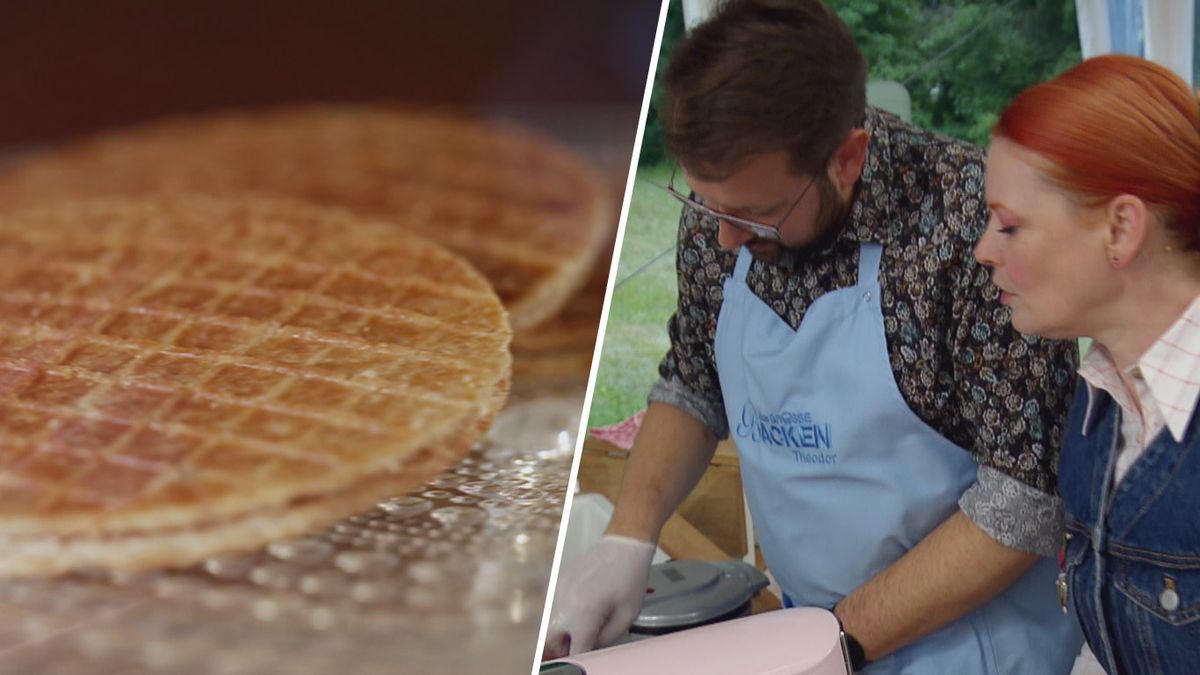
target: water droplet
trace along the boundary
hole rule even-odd
[[[476,524],[486,519],[488,513],[478,508],[459,506],[446,506],[435,510],[429,515],[446,527],[463,527]]]
[[[375,551],[344,551],[336,556],[334,560],[335,565],[344,572],[351,574],[381,574],[395,569],[399,563],[398,559],[393,555],[387,553]]]
[[[220,579],[242,579],[251,571],[258,561],[256,556],[228,556],[217,558],[211,558],[205,561],[203,567],[207,573]]]
[[[450,473],[452,474],[444,474],[436,479],[426,484],[430,487],[444,489],[449,489],[454,488],[466,482],[466,478]]]
[[[326,561],[332,554],[334,549],[329,543],[318,539],[300,539],[289,541],[272,543],[268,547],[268,552],[277,559],[284,560],[294,564],[310,566]]]
[[[428,562],[417,562],[408,566],[407,570],[410,577],[419,583],[426,584],[433,584],[442,580],[443,576],[441,569],[435,564]]]
[[[429,510],[433,507],[432,503],[420,497],[402,497],[380,503],[378,507],[393,516],[404,517],[419,514]]]
[[[281,563],[270,563],[255,567],[249,574],[250,581],[260,586],[274,590],[285,590],[291,587],[294,580],[293,571],[288,565]]]
[[[270,622],[278,618],[281,612],[279,604],[275,600],[266,598],[255,601],[252,605],[251,609],[254,616],[261,621]]]
[[[395,579],[388,579],[375,581],[361,581],[354,584],[350,591],[351,598],[360,604],[375,604],[395,601],[402,593],[404,589],[403,583]]]
[[[322,571],[304,575],[297,585],[302,592],[309,595],[332,596],[341,596],[345,591],[348,585],[348,581],[344,575],[335,571]]]
[[[392,532],[378,532],[373,534],[371,538],[375,547],[385,547],[393,545],[400,541],[400,537],[396,534]]]

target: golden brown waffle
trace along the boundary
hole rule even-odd
[[[318,527],[420,484],[466,453],[507,398],[510,330],[504,309],[484,278],[459,257],[422,238],[342,212],[285,202],[174,198],[163,200],[113,200],[63,205],[0,216],[0,573],[51,574],[93,565],[117,568],[188,564],[218,551],[254,548],[271,539]]]
[[[514,357],[513,372],[518,379],[530,378],[545,381],[586,380],[589,374],[603,308],[613,249],[612,241],[598,259],[585,286],[569,300],[562,312],[554,318],[535,327],[516,332],[513,338],[512,349]]]
[[[360,107],[306,106],[255,112],[239,112],[175,119],[106,134],[30,160],[0,177],[0,208],[12,208],[64,198],[159,192],[260,192],[345,208],[360,214],[391,221],[438,241],[470,260],[493,284],[509,312],[514,327],[532,326],[554,315],[583,282],[615,219],[602,180],[572,153],[529,131],[446,112]]]

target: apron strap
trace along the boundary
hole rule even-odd
[[[732,278],[736,281],[744,283],[751,264],[753,260],[753,256],[745,246],[740,247],[734,272]]]
[[[879,274],[882,252],[882,246],[877,243],[862,242],[860,245],[857,287],[864,290],[877,291],[879,287]]]

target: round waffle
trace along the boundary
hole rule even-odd
[[[319,527],[418,485],[461,457],[484,431],[508,394],[510,330],[504,309],[486,280],[461,258],[420,237],[343,212],[289,202],[178,197],[69,203],[0,216],[0,574],[52,574],[90,566],[125,568],[192,563],[216,552],[257,547],[266,541]]]
[[[534,328],[515,332],[512,343],[514,376],[519,380],[527,378],[544,382],[586,380],[589,375],[604,303],[614,243],[610,240],[605,253],[599,256],[585,285],[569,301],[561,313]]]
[[[234,112],[169,120],[102,135],[25,162],[0,179],[0,204],[6,208],[62,198],[170,192],[259,192],[350,209],[356,213],[393,222],[436,240],[469,259],[492,283],[508,310],[514,327],[532,326],[554,315],[584,280],[611,227],[612,215],[603,181],[572,153],[531,132],[454,113],[375,107],[301,106],[254,112]]]

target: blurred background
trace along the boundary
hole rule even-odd
[[[623,151],[631,150],[660,4],[643,0],[532,0],[405,2],[378,0],[247,0],[170,0],[162,3],[145,0],[8,0],[0,8],[0,145],[35,144],[160,115],[230,106],[318,100],[348,101],[391,100],[516,107],[574,106],[622,108],[626,116],[619,125],[627,138]]]

